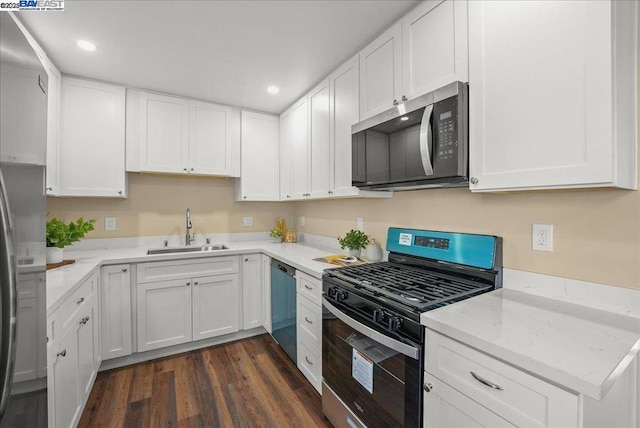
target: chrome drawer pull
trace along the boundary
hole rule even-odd
[[[423,389],[425,392],[429,392],[433,389],[433,385],[430,383],[425,383],[427,384],[423,384]]]
[[[305,288],[309,290],[313,290],[313,287],[311,287],[306,284],[305,285],[304,284]]]
[[[310,324],[313,324],[313,322],[306,317],[305,316],[305,321]]]
[[[313,365],[313,362],[311,361],[305,356],[305,358],[306,362],[310,365]]]
[[[60,356],[65,357],[66,355],[66,349],[63,349],[63,350],[57,353],[58,358]]]
[[[84,302],[85,301],[84,297],[81,297],[77,302],[77,304],[80,304]]]
[[[476,380],[484,385],[489,387],[493,389],[500,390],[500,391],[504,390],[502,387],[487,380],[479,376],[475,373],[472,371],[470,371],[471,374]]]

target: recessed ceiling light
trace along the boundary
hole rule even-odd
[[[400,116],[400,120],[403,121],[407,121],[410,119],[406,116],[402,116],[401,118]]]
[[[267,92],[274,95],[279,93],[280,89],[276,86],[272,85],[267,88]]]
[[[97,46],[94,44],[88,41],[84,40],[80,40],[77,42],[77,46],[84,50],[91,52],[93,52],[97,50]]]

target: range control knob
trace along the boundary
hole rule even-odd
[[[379,323],[382,321],[383,315],[383,311],[379,309],[375,309],[373,313],[373,321],[377,323]]]
[[[388,320],[388,326],[389,330],[394,331],[398,330],[401,324],[401,320],[398,317],[394,316],[390,316]]]
[[[327,290],[327,297],[330,298],[335,299],[336,291],[338,290],[334,287],[329,287]]]
[[[341,302],[347,299],[348,297],[348,293],[345,291],[337,291],[336,294],[335,298],[337,302]]]

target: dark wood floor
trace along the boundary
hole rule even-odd
[[[331,427],[322,416],[320,396],[268,334],[251,338],[99,373],[78,427],[306,427]]]

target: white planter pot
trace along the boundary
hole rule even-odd
[[[359,258],[361,254],[361,249],[353,250],[355,249],[349,249],[349,255],[354,257]]]
[[[51,264],[60,263],[63,261],[63,256],[64,256],[62,248],[52,247],[47,247],[46,250],[46,260],[47,264]]]

